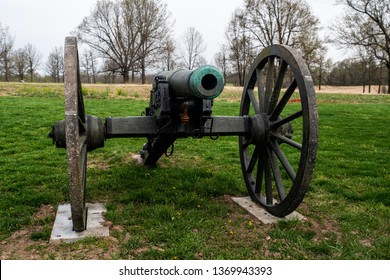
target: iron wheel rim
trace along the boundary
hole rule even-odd
[[[75,37],[68,37],[65,39],[64,60],[64,73],[65,101],[66,143],[68,167],[68,186],[73,226],[73,230],[77,232],[85,231],[87,224],[87,212],[85,200],[86,182],[87,156],[87,138],[86,119],[80,79],[78,54],[77,45],[77,41]]]

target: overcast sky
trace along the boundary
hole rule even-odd
[[[89,15],[92,7],[98,0],[0,0],[0,22],[3,26],[8,26],[11,34],[15,36],[15,48],[22,48],[28,43],[33,44],[44,56],[44,61],[54,47],[62,46],[65,38],[81,22],[84,17]],[[205,56],[208,63],[212,61],[213,55],[219,51],[220,47],[224,42],[224,32],[234,10],[242,5],[243,0],[163,0],[168,4],[168,8],[175,20],[174,30],[177,40],[189,26],[193,26],[201,33],[207,46]],[[334,4],[335,0],[307,0],[314,13],[320,20],[323,27],[328,26],[334,18],[340,15],[341,7]],[[340,52],[332,48],[328,54],[335,62],[345,58],[346,51]]]

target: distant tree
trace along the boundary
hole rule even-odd
[[[27,56],[25,50],[26,49],[17,49],[13,54],[13,65],[16,72],[20,81],[24,81],[24,76],[27,71],[28,65]]]
[[[313,30],[309,30],[300,36],[299,49],[301,50],[303,57],[308,65],[309,69],[313,68],[319,65],[325,61],[325,56],[327,49],[325,45],[323,40],[318,37],[317,31]]]
[[[253,46],[253,42],[248,30],[246,27],[248,23],[247,21],[248,19],[245,15],[245,11],[240,9],[236,9],[232,16],[231,20],[229,22],[227,30],[225,34],[229,56],[232,65],[233,71],[237,74],[238,80],[238,85],[243,86],[245,78],[247,71],[255,56],[255,47]]]
[[[325,54],[320,54],[316,59],[315,63],[312,63],[310,69],[314,84],[318,86],[318,90],[322,90],[322,85],[330,83],[329,82],[329,74],[331,71],[334,64],[333,63],[331,59],[327,59],[325,58]]]
[[[319,28],[319,19],[315,17],[308,3],[304,0],[244,0],[245,10],[242,16],[246,17],[246,23],[245,27],[251,34],[257,47],[264,48],[273,44],[283,44],[291,46],[301,51],[308,63],[311,63],[313,49],[316,49],[321,43],[318,38],[317,32]]]
[[[1,22],[0,23],[0,57],[1,57],[7,53],[12,49],[14,41],[14,37],[10,35],[8,27],[2,27]]]
[[[332,26],[332,29],[335,43],[342,47],[355,48],[364,48],[367,50],[367,54],[372,54],[382,63],[386,66],[388,74],[387,77],[388,93],[390,93],[390,0],[338,0],[338,3],[343,5],[346,8],[344,16]]]
[[[330,79],[329,84],[337,86],[356,85],[360,85],[362,81],[361,76],[362,69],[361,68],[361,64],[358,60],[349,58],[342,61],[336,63],[332,70],[330,74]]]
[[[103,73],[105,81],[105,83],[114,83],[116,78],[117,74],[120,74],[119,67],[116,62],[110,59],[105,59],[104,61],[100,72]]]
[[[169,71],[174,69],[176,65],[175,58],[175,53],[176,47],[174,42],[171,37],[167,37],[162,43],[160,57],[160,61],[162,65],[161,70],[166,71],[164,70]]]
[[[371,60],[371,65],[368,65],[368,61],[359,57],[349,58],[334,64],[329,74],[328,79],[329,80],[328,84],[332,85],[343,86],[359,86],[363,85],[365,87],[368,83],[368,75],[372,76],[371,77],[371,84],[380,84],[384,82],[383,78],[381,74],[382,66],[374,63]],[[365,88],[362,89],[365,90]]]
[[[166,5],[160,0],[99,0],[89,16],[84,18],[82,22],[77,28],[76,33],[80,40],[88,45],[99,53],[102,58],[111,62],[105,66],[113,65],[116,69],[109,69],[121,74],[125,83],[129,82],[129,72],[133,73],[140,68],[142,78],[142,82],[145,82],[145,68],[149,65],[154,62],[153,57],[158,52],[162,42],[169,33],[169,19],[170,15],[166,9]]]
[[[139,60],[138,63],[140,67],[142,84],[146,84],[146,68],[156,63],[158,59],[156,59],[163,50],[164,47],[163,42],[168,41],[171,33],[170,13],[167,10],[167,5],[161,0],[128,0],[124,2],[131,4],[129,6],[135,13],[135,27],[139,35],[139,51],[137,52]]]
[[[28,67],[28,72],[30,76],[30,82],[33,82],[33,79],[35,71],[37,70],[40,65],[42,57],[42,55],[37,51],[36,47],[29,43],[29,44],[26,45],[24,49],[27,61]]]
[[[9,82],[10,73],[11,75],[12,59],[12,50],[14,43],[14,37],[10,35],[8,27],[2,27],[0,22],[0,70],[4,73],[5,81]]]
[[[59,83],[60,82],[63,75],[64,68],[63,61],[63,48],[61,47],[55,47],[49,55],[48,58],[46,65],[46,70],[53,80],[53,82]]]
[[[314,81],[318,86],[320,91],[323,82],[323,78],[325,63],[326,61],[325,56],[327,49],[323,41],[318,38],[317,32],[310,30],[305,34],[302,34],[301,38],[300,47],[301,51],[306,62],[312,74]]]
[[[225,82],[226,83],[229,70],[230,66],[229,59],[228,47],[224,44],[221,48],[219,52],[215,55],[214,59],[217,66],[218,67],[222,70]]]
[[[84,52],[81,57],[81,67],[84,71],[87,77],[87,81],[90,83],[96,83],[97,69],[97,58],[92,48]]]
[[[205,63],[205,59],[202,55],[206,49],[202,35],[202,34],[193,27],[189,27],[183,35],[183,44],[180,51],[180,57],[183,67],[190,70],[200,66]]]
[[[319,83],[327,85],[331,84],[330,83],[330,74],[333,68],[334,64],[334,62],[330,58],[326,60],[325,61],[322,65],[323,65],[321,68],[322,73],[323,74],[317,75],[321,77]]]
[[[371,93],[371,88],[373,80],[372,81],[373,75],[373,68],[375,68],[375,57],[372,51],[368,48],[362,47],[358,47],[357,50],[359,60],[361,61],[362,69],[361,74],[362,72],[363,92],[364,94],[366,91],[366,86],[368,83],[368,93]]]
[[[97,51],[104,60],[114,61],[115,62],[104,66],[110,66],[115,65],[116,69],[105,69],[108,71],[117,71],[121,73],[126,84],[129,80],[129,72],[136,59],[136,54],[137,50],[136,41],[137,33],[134,29],[133,18],[131,11],[126,11],[124,1],[119,1],[99,0],[96,4],[90,15],[84,18],[82,22],[77,28],[76,33],[81,41]]]
[[[379,64],[379,72],[378,74],[379,80],[377,93],[386,93],[386,91],[387,91],[385,86],[382,86],[382,78],[383,70],[385,67],[384,68],[384,64],[385,63],[381,62]]]

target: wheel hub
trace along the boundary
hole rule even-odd
[[[263,144],[267,141],[270,128],[268,117],[264,114],[256,114],[255,116],[251,117],[250,116],[251,122],[251,132],[252,136],[251,141],[252,144],[257,145]]]
[[[87,142],[88,152],[92,151],[96,149],[104,147],[105,135],[104,125],[102,119],[91,115],[86,115],[86,128]],[[57,148],[67,148],[66,143],[66,137],[65,132],[66,128],[66,124],[65,120],[56,122],[48,136],[53,139],[53,144],[55,144]]]

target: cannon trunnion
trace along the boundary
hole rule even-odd
[[[147,141],[139,153],[145,165],[154,166],[162,155],[164,155],[177,139],[189,137],[197,138],[208,136],[215,138],[222,136],[238,136],[239,153],[244,181],[252,200],[264,207],[271,214],[281,217],[289,214],[299,206],[308,188],[314,168],[317,148],[318,118],[314,87],[310,73],[301,56],[292,48],[281,45],[273,45],[264,49],[254,61],[246,78],[241,101],[239,116],[212,116],[213,99],[222,93],[224,86],[223,76],[217,68],[206,65],[194,70],[165,71],[156,75],[153,82],[149,104],[142,117],[109,117],[105,119],[85,114],[79,71],[77,44],[76,38],[68,36],[65,40],[64,66],[65,70],[65,120],[59,121],[54,125],[49,135],[58,148],[67,149],[68,173],[68,185],[74,231],[82,231],[86,229],[86,211],[85,200],[87,153],[104,146],[107,139],[130,137],[145,137]]]

